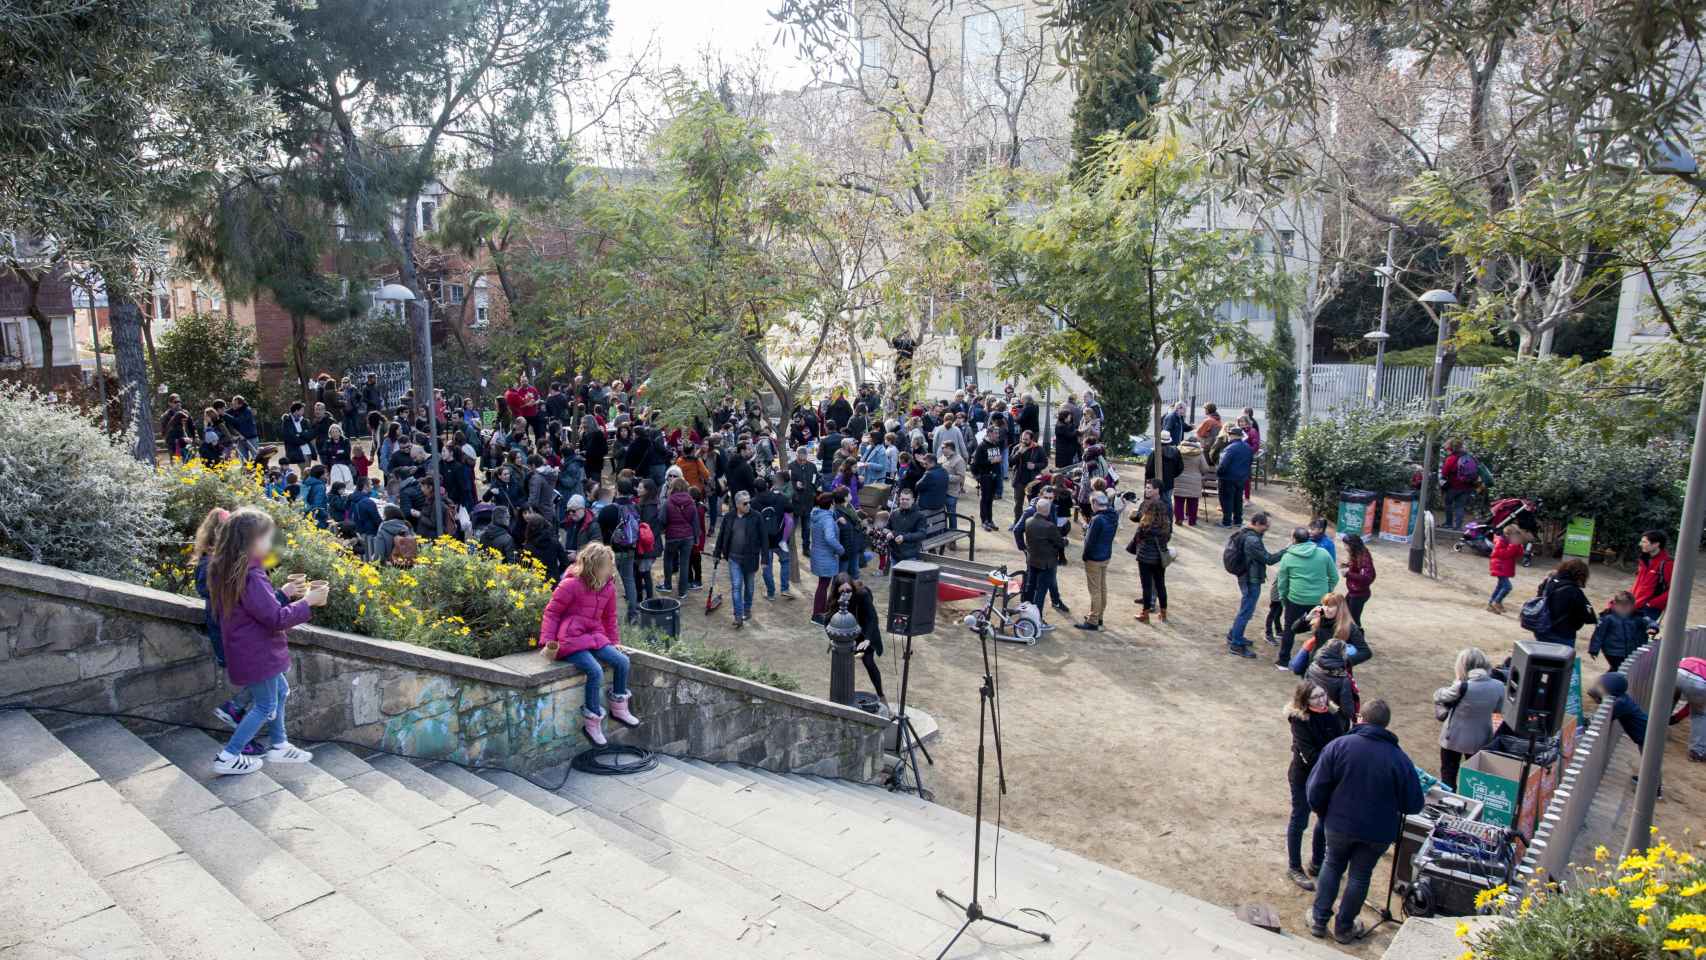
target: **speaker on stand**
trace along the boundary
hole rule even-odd
[[[907,714],[907,699],[913,636],[934,633],[940,567],[917,560],[899,561],[891,568],[888,613],[888,632],[903,636],[902,679],[896,722],[895,752],[898,762],[888,782],[890,790],[912,789],[922,798],[927,798],[916,756],[922,752],[926,763],[933,765],[933,759],[922,744]],[[909,785],[905,777],[909,770],[913,782]]]

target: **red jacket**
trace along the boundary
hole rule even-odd
[[[1673,562],[1669,554],[1662,549],[1651,557],[1643,556],[1639,559],[1637,572],[1632,591],[1637,610],[1646,608],[1661,612],[1665,609],[1673,570]]]
[[[1446,458],[1441,470],[1441,476],[1447,489],[1453,490],[1474,489],[1479,485],[1479,476],[1473,481],[1464,481],[1458,477],[1457,467],[1460,453],[1453,453]]]
[[[513,387],[504,393],[504,398],[507,406],[512,414],[524,417],[530,420],[539,414],[540,396],[536,388],[530,385],[525,387]]]
[[[575,574],[563,579],[554,592],[544,611],[538,640],[542,646],[554,641],[559,644],[558,659],[564,659],[573,654],[616,644],[618,640],[616,613],[615,578],[609,581],[600,589],[592,590]]]
[[[1488,563],[1489,575],[1496,577],[1515,577],[1517,561],[1523,554],[1523,545],[1500,535],[1494,535],[1493,548]]]

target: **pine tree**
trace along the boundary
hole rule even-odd
[[[1274,356],[1273,361],[1264,371],[1268,425],[1263,440],[1263,447],[1272,451],[1272,462],[1277,464],[1286,451],[1287,444],[1298,428],[1299,373],[1296,361],[1296,342],[1289,323],[1276,323],[1271,342]]]
[[[1122,133],[1146,118],[1159,92],[1160,78],[1152,72],[1154,52],[1148,44],[1134,44],[1130,48],[1096,61],[1111,66],[1106,72],[1088,75],[1081,72],[1078,78],[1080,90],[1072,109],[1072,172],[1075,177],[1081,175],[1087,159],[1093,152],[1096,140],[1109,132]]]

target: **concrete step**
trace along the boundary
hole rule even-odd
[[[216,960],[237,956],[290,960],[302,958],[281,931],[269,925],[190,856],[119,789],[127,782],[153,783],[155,771],[170,771],[170,765],[113,721],[103,720],[64,729],[57,738],[25,713],[0,713],[0,781],[23,793],[14,795],[30,810],[0,820],[14,834],[33,822],[42,832],[20,834],[37,846],[45,835],[59,845],[59,854],[43,860],[29,881],[36,893],[77,911],[88,926],[69,940],[138,934],[132,946],[152,945],[168,957]],[[0,914],[30,918],[30,895],[19,893]],[[8,865],[30,863],[21,852],[17,856],[0,840],[0,877]],[[95,909],[88,885],[64,874],[68,863],[94,884],[102,903]],[[126,914],[128,924],[115,916],[92,920],[98,910]],[[117,749],[103,745],[119,734],[130,740]],[[116,783],[101,779],[109,771],[130,775]],[[107,758],[133,758],[106,766]],[[11,892],[2,878],[0,892]]]

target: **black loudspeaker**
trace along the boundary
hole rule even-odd
[[[888,629],[890,633],[915,636],[934,633],[939,569],[937,565],[914,560],[897,562],[891,569],[888,614]]]
[[[1533,640],[1518,641],[1513,651],[1502,710],[1504,724],[1515,733],[1525,736],[1532,734],[1544,739],[1559,734],[1563,722],[1575,654],[1573,647]]]

